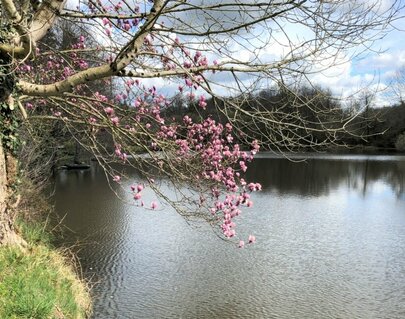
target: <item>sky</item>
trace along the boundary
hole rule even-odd
[[[353,53],[356,49],[349,50],[347,56],[340,52],[338,55],[337,63],[319,73],[310,75],[309,78],[313,84],[329,89],[338,97],[347,98],[354,96],[357,98],[366,93],[374,97],[371,99],[373,107],[380,107],[394,104],[399,100],[392,90],[395,80],[395,75],[401,67],[405,68],[405,9],[402,9],[398,14],[391,31],[382,38],[374,42],[369,50],[367,50],[358,55]],[[305,28],[302,25],[285,23],[283,28],[291,37],[295,34],[299,37],[312,37],[312,34],[306,34]],[[285,49],[274,44],[264,48],[261,54],[264,60],[281,55]],[[252,53],[246,48],[236,46],[235,51],[241,60],[245,59],[248,60]],[[392,0],[361,0],[372,3],[376,1],[380,6],[374,7],[378,10],[383,10],[388,8]],[[232,81],[229,76],[222,76],[217,74],[212,78],[221,81]],[[277,39],[278,36],[281,43],[282,31],[280,35],[274,34]],[[260,29],[255,30],[260,38]],[[405,0],[401,0],[400,4],[405,5]],[[245,82],[249,84],[249,79],[245,77]],[[355,55],[350,58],[351,54]],[[319,70],[323,67],[319,66]],[[354,2],[358,0],[351,0]],[[405,89],[405,82],[403,86]]]
[[[396,29],[387,34],[384,38],[375,42],[373,46],[374,51],[365,52],[359,57],[351,59],[342,65],[331,70],[331,74],[335,73],[336,77],[330,77],[319,75],[314,77],[315,82],[329,87],[336,93],[342,92],[344,95],[359,90],[368,90],[375,93],[373,107],[379,107],[392,104],[398,101],[398,97],[392,92],[392,88],[396,87],[395,82],[396,74],[401,68],[405,68],[405,18],[402,17],[394,23]],[[405,10],[402,10],[401,15],[405,16]],[[402,91],[405,87],[405,82],[402,86]]]
[[[399,14],[397,19],[394,24],[395,29],[389,33],[383,38],[375,42],[368,51],[350,58],[344,55],[338,56],[338,63],[319,73],[310,75],[309,78],[312,83],[331,90],[337,97],[348,97],[360,92],[368,92],[374,95],[373,106],[378,107],[392,104],[398,101],[398,97],[389,89],[393,87],[395,75],[401,67],[405,67],[405,8]],[[262,50],[261,57],[270,59],[281,54],[283,49],[279,46],[273,45]],[[154,85],[163,87],[167,90],[176,90],[177,84],[170,84],[161,79],[150,79],[143,82],[147,85]],[[232,85],[232,77],[220,74],[216,74],[210,77],[220,84]],[[290,35],[295,33],[301,36],[305,36],[302,26],[285,24],[285,29]],[[253,54],[247,49],[236,44],[235,51],[240,59],[247,59]],[[391,0],[361,0],[364,1],[378,1],[383,7],[389,4]],[[249,80],[248,75],[243,75],[242,79],[248,86]],[[211,62],[215,59],[221,60],[220,57],[212,55],[208,57]],[[77,0],[69,0],[68,5],[73,8]],[[202,16],[193,16],[187,18],[201,21]],[[218,21],[223,21],[225,17],[218,15]],[[135,2],[143,3],[143,0],[132,0]],[[101,38],[105,40],[105,36],[102,31]],[[217,91],[221,90],[220,86],[217,86]],[[114,3],[120,0],[110,0]],[[213,2],[218,0],[208,0],[206,1]],[[186,15],[181,19],[187,19]],[[203,0],[193,0],[195,2]],[[405,0],[399,0],[404,2],[405,6]]]
[[[384,37],[375,41],[368,50],[358,49],[362,52],[358,55],[354,53],[356,49],[349,50],[346,54],[338,53],[337,63],[318,73],[309,75],[311,83],[331,90],[336,97],[349,98],[353,97],[358,99],[365,94],[372,94],[371,106],[376,107],[381,107],[396,104],[399,100],[399,96],[396,90],[401,90],[404,97],[405,95],[405,83],[401,85],[396,84],[398,71],[402,68],[404,69],[403,82],[405,81],[405,8],[397,13],[397,18],[393,23],[391,31],[387,33]],[[300,37],[302,31],[295,31],[301,26],[293,25],[287,26],[285,30],[291,34],[297,33]],[[393,0],[377,0],[381,5],[383,9]],[[269,50],[269,54],[274,52],[275,49],[273,45]],[[400,5],[405,6],[405,0],[401,0]]]

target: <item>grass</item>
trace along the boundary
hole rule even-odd
[[[28,221],[24,220],[20,215],[15,222],[15,226],[18,230],[22,237],[26,240],[28,244],[32,245],[41,244],[46,246],[51,247],[54,240],[54,234],[47,228],[48,224],[49,223],[35,220]]]
[[[18,217],[15,222],[15,227],[27,243],[28,247],[23,248],[16,246],[0,246],[0,319],[83,319],[89,316],[91,303],[89,294],[86,284],[78,278],[71,259],[61,250],[56,249],[52,245],[53,236],[49,230],[48,224],[38,210],[49,211],[49,207],[43,201],[40,207],[36,206],[40,200],[36,200],[36,204],[25,203],[20,205]]]
[[[26,251],[16,247],[0,247],[0,318],[8,319],[15,318],[45,319],[48,318],[86,318],[89,303],[89,299],[87,291],[83,285],[77,278],[71,267],[61,255],[45,246],[38,245]]]

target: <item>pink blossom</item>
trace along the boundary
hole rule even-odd
[[[201,51],[197,51],[195,54],[194,59],[195,62],[199,61],[198,60],[202,55]]]
[[[95,91],[94,96],[97,100],[99,100],[103,102],[107,102],[108,100],[108,98],[107,97],[103,95],[98,92],[96,92]]]
[[[111,120],[112,124],[116,126],[119,124],[119,119],[116,115],[115,117],[112,117]]]
[[[238,247],[241,248],[243,248],[245,244],[243,240],[240,240],[239,243]]]
[[[241,170],[244,172],[246,172],[247,168],[247,167],[244,161],[241,161],[239,162]]]
[[[193,84],[192,80],[191,80],[188,78],[186,78],[185,81],[186,86],[191,87],[193,86]]]
[[[252,142],[252,146],[251,155],[255,155],[259,150],[260,149],[260,145],[259,145],[257,140],[255,140]]]
[[[138,184],[136,187],[137,191],[140,192],[144,189],[144,186],[142,184]]]
[[[135,193],[133,197],[135,199],[133,200],[138,200],[142,197],[141,193],[137,192],[139,193]]]
[[[111,116],[112,115],[114,114],[114,109],[110,107],[106,107],[104,110],[106,114]]]
[[[146,45],[152,45],[153,41],[151,36],[149,35],[147,35],[146,37],[145,35],[144,42]]]
[[[199,106],[204,109],[206,108],[207,104],[205,100],[205,96],[201,95],[199,99]]]
[[[234,237],[236,235],[236,231],[234,229],[231,229],[224,231],[224,235],[229,238]]]
[[[260,191],[262,188],[261,184],[257,183],[249,183],[247,186],[250,191]]]
[[[92,124],[98,123],[97,122],[97,120],[93,117],[91,116],[89,119],[89,123]]]
[[[191,68],[192,64],[190,61],[185,61],[183,64],[184,67],[187,68]]]
[[[73,73],[72,69],[68,67],[64,67],[63,73],[65,77],[67,77],[73,74]]]
[[[113,178],[113,181],[119,183],[121,181],[121,177],[119,175],[115,175]]]
[[[183,122],[187,125],[191,125],[192,123],[192,119],[187,115],[186,114],[183,118]]]
[[[157,202],[155,201],[154,200],[151,204],[151,209],[156,209],[158,206]]]
[[[131,25],[127,22],[123,24],[123,28],[125,31],[129,31],[131,29]]]
[[[248,240],[249,243],[255,243],[256,241],[256,239],[254,235],[249,235]]]
[[[78,62],[80,69],[86,69],[88,67],[88,63],[86,61],[82,60],[81,60]]]
[[[120,2],[118,2],[115,6],[115,8],[114,6],[115,11],[119,11],[122,7],[122,3]]]
[[[119,145],[116,145],[115,150],[115,154],[119,157],[123,156],[122,155],[121,149]]]
[[[208,60],[205,56],[203,57],[198,61],[198,65],[201,66],[207,66],[208,64]]]

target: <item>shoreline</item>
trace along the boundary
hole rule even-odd
[[[55,232],[49,223],[49,214],[53,209],[44,197],[31,184],[23,194],[24,198],[14,211],[15,217],[14,226],[17,233],[25,242],[22,246],[10,245],[0,246],[0,272],[2,279],[0,283],[0,318],[14,318],[18,317],[31,318],[61,318],[84,319],[89,318],[91,314],[92,303],[88,285],[79,272],[80,267],[76,262],[74,254],[67,249],[59,249],[53,245]]]

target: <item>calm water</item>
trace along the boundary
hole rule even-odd
[[[312,156],[305,162],[294,163],[284,159],[262,155],[248,171],[250,179],[263,183],[264,189],[254,197],[254,209],[247,210],[239,221],[238,232],[245,237],[254,232],[258,243],[245,249],[238,249],[218,238],[205,223],[189,224],[166,206],[158,211],[146,211],[132,206],[118,199],[110,190],[100,169],[96,167],[88,171],[63,171],[57,176],[55,202],[58,214],[65,217],[62,223],[70,229],[65,238],[65,243],[76,243],[84,272],[94,283],[95,318],[297,318],[405,318],[405,157],[381,156]],[[145,192],[145,196],[150,202],[154,196]]]

